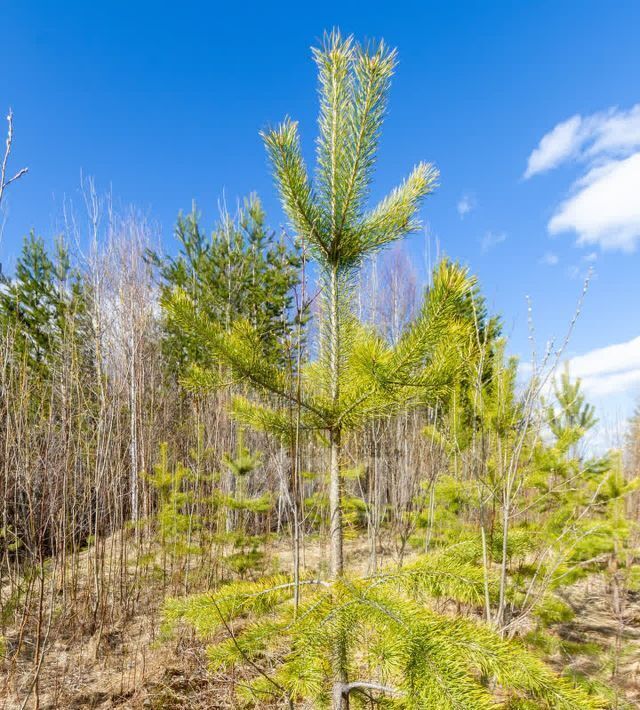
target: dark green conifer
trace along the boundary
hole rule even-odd
[[[261,343],[269,350],[282,352],[283,340],[292,321],[293,288],[298,281],[300,260],[298,250],[268,228],[264,211],[256,195],[247,198],[234,217],[225,212],[209,237],[199,224],[199,216],[195,208],[187,216],[179,215],[175,231],[180,250],[175,257],[149,254],[159,269],[161,280],[161,295],[166,298],[174,289],[181,289],[193,299],[203,317],[226,332],[238,319],[246,319],[260,336]],[[165,321],[166,336],[164,344],[170,365],[179,371],[186,363],[212,365],[211,352],[198,338],[191,337],[169,314]]]

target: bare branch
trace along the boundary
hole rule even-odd
[[[7,168],[12,146],[13,138],[13,110],[10,108],[7,116],[8,126],[5,151],[0,170],[0,207],[2,204],[2,200],[4,195],[4,191],[9,185],[17,180],[28,172],[28,168],[24,167],[19,170],[11,177],[7,179]]]

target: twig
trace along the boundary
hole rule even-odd
[[[13,139],[13,110],[10,108],[7,116],[8,128],[5,151],[0,170],[0,205],[1,207],[5,189],[10,185],[28,172],[28,168],[26,167],[22,168],[11,177],[7,179],[7,167],[9,158],[11,151]]]

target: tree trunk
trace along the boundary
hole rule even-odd
[[[138,439],[137,416],[138,403],[137,380],[136,382],[137,372],[136,343],[134,331],[135,327],[132,316],[129,326],[131,328],[130,337],[130,377],[129,388],[130,410],[130,489],[131,519],[136,522],[139,516],[138,505]]]
[[[343,575],[343,540],[341,494],[341,485],[339,465],[340,447],[340,430],[331,430],[330,435],[330,486],[329,495],[330,517],[330,574],[332,579],[336,579]]]
[[[349,696],[344,691],[345,686],[346,684],[342,682],[336,682],[333,687],[332,710],[349,710]]]
[[[330,446],[330,470],[329,498],[330,518],[330,575],[332,580],[338,580],[343,574],[343,540],[340,467],[341,426],[332,426],[329,432]],[[329,313],[329,347],[331,390],[331,397],[335,410],[339,405],[340,349],[339,312],[338,303],[338,278],[337,269],[333,267],[330,274]],[[343,692],[347,680],[345,670],[345,650],[343,642],[338,641],[338,648],[334,649],[334,658],[332,704],[333,710],[348,710],[348,699]]]
[[[330,479],[329,496],[330,518],[330,573],[333,580],[343,575],[343,542],[342,519],[340,465],[341,429],[339,425],[331,428],[329,433],[330,443]],[[334,266],[331,271],[330,276],[329,313],[329,345],[331,395],[333,406],[337,408],[339,401],[340,358],[339,360],[340,341],[338,297],[338,277],[337,270]]]

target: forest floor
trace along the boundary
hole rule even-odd
[[[4,710],[27,709],[49,710],[90,708],[132,710],[224,709],[237,707],[232,694],[233,683],[243,683],[243,673],[239,670],[233,679],[208,673],[204,645],[190,632],[182,631],[167,639],[161,633],[164,592],[156,576],[143,579],[133,612],[90,634],[81,632],[82,624],[74,625],[72,619],[60,618],[51,629],[49,647],[39,671],[37,693],[32,692],[27,703],[23,701],[34,679],[34,654],[27,652],[33,640],[24,642],[25,651],[10,667],[7,661],[0,668],[5,680],[0,675],[0,707]],[[580,651],[557,653],[548,660],[559,670],[569,669],[605,681],[612,675],[612,650],[618,648],[617,684],[624,698],[640,708],[640,596],[629,599],[621,617],[613,613],[610,592],[602,577],[573,585],[564,597],[577,613],[572,620],[555,628],[558,636],[570,645],[572,641],[580,642]],[[346,548],[350,569],[364,571],[367,564],[367,550],[363,540],[351,540]],[[305,563],[309,571],[322,569],[326,551],[314,541],[307,541]],[[270,548],[272,566],[285,570],[290,567],[290,554],[285,541]],[[11,650],[12,636],[6,635],[7,647]],[[586,653],[585,641],[590,642]],[[387,554],[386,563],[393,558]]]
[[[208,672],[204,645],[190,632],[178,631],[168,639],[162,636],[162,609],[165,598],[177,593],[159,572],[159,565],[147,564],[148,573],[141,576],[132,591],[136,598],[127,614],[114,610],[111,621],[89,633],[86,618],[70,618],[64,610],[57,612],[48,632],[48,649],[39,667],[37,687],[33,687],[36,668],[35,637],[28,632],[23,633],[20,652],[15,654],[21,630],[8,628],[5,634],[5,661],[0,660],[0,709],[5,710],[46,710],[96,708],[175,710],[179,708],[207,709],[236,708],[229,677],[216,677]],[[282,540],[268,545],[265,567],[269,570],[286,571],[291,569],[290,541]],[[326,569],[326,548],[313,539],[305,545],[303,563],[307,571],[316,573]],[[353,571],[364,572],[367,564],[367,549],[361,540],[346,541],[346,560]],[[82,552],[78,566],[77,597],[93,584],[87,561],[87,552]],[[122,539],[118,534],[105,546],[110,548],[111,567],[116,568],[121,555]],[[201,586],[193,586],[192,593],[207,590]],[[44,627],[48,622],[48,609],[44,609]],[[198,562],[194,560],[192,572],[196,576]],[[110,578],[115,572],[107,568],[105,575]],[[140,574],[140,570],[131,569],[131,575]],[[44,596],[45,607],[48,603],[48,591]],[[23,700],[32,688],[27,704]],[[236,676],[234,682],[242,682],[242,677]]]
[[[615,613],[614,596],[608,582],[601,576],[595,576],[569,587],[563,596],[576,614],[571,621],[556,627],[557,634],[565,642],[580,644],[583,650],[569,657],[561,654],[549,660],[560,670],[568,670],[605,681],[610,681],[615,677],[615,683],[623,698],[640,709],[640,593],[629,592],[620,612]]]

